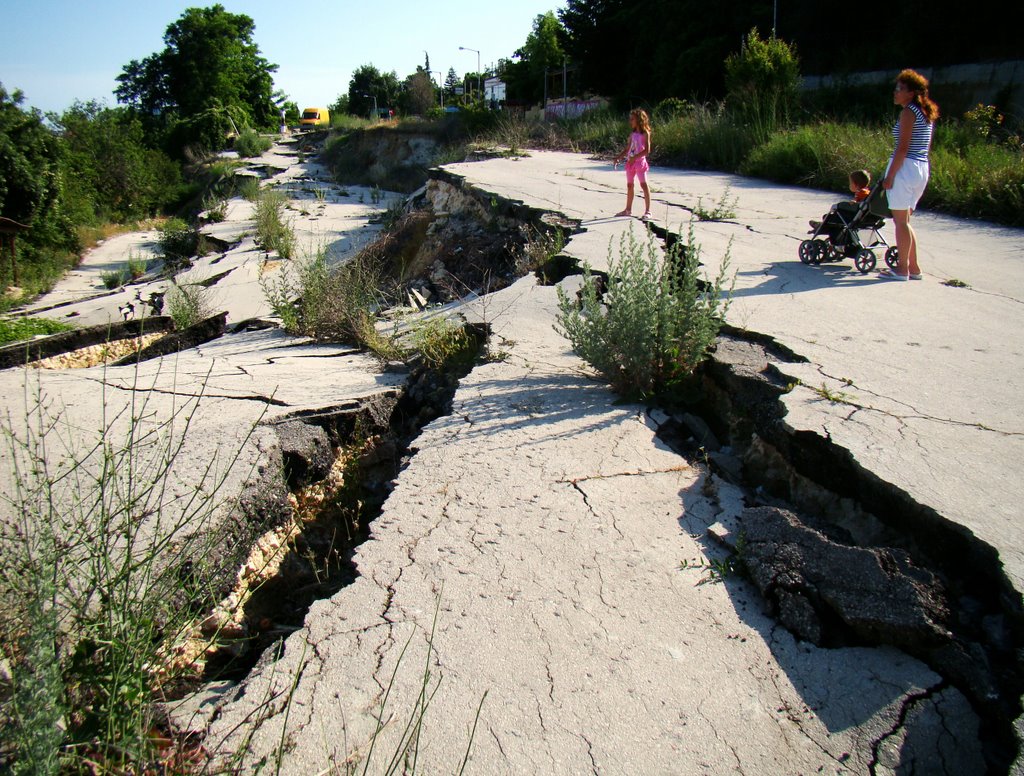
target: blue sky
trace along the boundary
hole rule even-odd
[[[452,66],[459,75],[477,68],[477,55],[458,46],[480,49],[483,67],[511,54],[524,43],[536,15],[562,7],[558,0],[517,0],[510,4],[464,0],[251,0],[220,0],[227,11],[249,15],[255,22],[255,40],[265,58],[279,66],[274,85],[283,89],[300,107],[329,104],[346,91],[353,69],[371,63],[383,71],[396,71],[401,79],[424,63],[424,51],[429,52],[431,69],[446,74]],[[112,92],[124,64],[162,50],[164,30],[189,7],[209,7],[215,2],[157,0],[0,0],[0,81],[9,92],[20,88],[25,94],[25,104],[46,111],[62,111],[75,100],[98,99],[116,105]]]

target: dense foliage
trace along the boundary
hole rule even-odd
[[[63,202],[70,218],[77,224],[94,224],[107,221],[120,223],[151,216],[175,202],[182,192],[181,168],[161,151],[148,147],[141,121],[125,108],[110,109],[92,102],[74,104],[60,116],[50,117],[63,147]]]
[[[190,8],[175,22],[168,26],[164,37],[165,49],[142,60],[134,60],[124,67],[116,90],[117,100],[136,109],[156,129],[168,131],[168,148],[178,153],[188,145],[199,145],[211,150],[222,149],[226,133],[247,127],[266,128],[277,126],[280,111],[274,103],[272,73],[278,68],[263,57],[253,39],[255,24],[249,16],[227,12],[221,4],[208,8]]]
[[[105,108],[97,103],[76,103],[60,115],[43,116],[37,109],[23,109],[21,93],[8,94],[0,84],[0,215],[29,227],[17,237],[18,283],[31,294],[44,290],[76,261],[83,229],[110,223],[128,223],[152,216],[179,204],[189,189],[182,180],[181,167],[160,150],[150,147],[140,120],[126,108]],[[6,288],[14,279],[9,261],[0,262],[0,288]],[[0,297],[0,308],[8,308],[10,301]]]
[[[646,102],[652,105],[669,96],[703,99],[724,97],[725,86],[721,64],[728,55],[737,51],[744,36],[753,26],[791,41],[799,51],[805,74],[834,74],[876,69],[898,70],[909,65],[937,65],[1020,58],[1019,31],[1024,24],[1024,4],[989,0],[979,0],[967,11],[952,0],[913,0],[887,5],[877,19],[844,3],[821,3],[814,0],[724,0],[713,6],[694,0],[568,0],[559,15],[567,33],[564,46],[571,59],[581,67],[585,86],[622,104]],[[956,20],[956,45],[949,45],[951,20]]]
[[[515,52],[513,60],[503,60],[499,67],[503,79],[506,83],[509,94],[514,101],[524,104],[533,104],[541,101],[544,96],[545,75],[548,70],[562,66],[565,56],[562,41],[566,33],[554,13],[550,11],[535,18],[532,30],[522,47]]]
[[[350,79],[348,91],[348,109],[353,115],[368,116],[376,106],[377,110],[393,108],[397,103],[401,85],[395,72],[383,73],[370,63],[357,68]]]

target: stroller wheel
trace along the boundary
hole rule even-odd
[[[895,270],[898,263],[898,250],[897,246],[890,246],[886,251],[884,258],[889,268]]]
[[[856,268],[864,275],[875,268],[877,260],[874,254],[871,250],[864,248],[859,251],[854,258]]]
[[[798,249],[798,254],[801,261],[806,264],[812,263],[812,259],[816,251],[816,241],[810,239],[806,239],[801,242]]]

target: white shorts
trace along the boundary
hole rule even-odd
[[[890,210],[914,210],[924,192],[928,182],[930,173],[929,163],[917,160],[906,159],[896,174],[892,189],[887,191],[887,200]],[[886,175],[889,173],[887,165]]]

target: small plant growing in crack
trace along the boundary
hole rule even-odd
[[[727,185],[720,199],[712,209],[708,210],[703,205],[703,199],[699,197],[697,206],[692,211],[699,221],[720,221],[736,218],[736,213],[735,209],[738,202],[738,197],[730,197],[731,191],[731,185]]]
[[[699,586],[710,583],[720,583],[731,577],[743,577],[747,575],[746,559],[746,538],[744,533],[740,532],[736,541],[733,552],[722,558],[698,558],[691,560],[685,560],[680,563],[680,570],[686,570],[695,569],[701,571],[702,575],[695,585]]]
[[[943,285],[950,287],[957,288],[969,288],[970,286],[966,282],[956,278],[950,278],[944,281],[943,280]]]
[[[852,406],[857,406],[852,395],[839,391],[831,390],[823,381],[820,387],[811,386],[799,379],[795,381],[787,384],[786,392],[790,392],[799,386],[805,387],[823,399],[835,404],[846,404]],[[853,386],[853,381],[848,378],[841,378],[842,382],[848,386]]]
[[[828,388],[823,381],[819,388],[809,386],[805,386],[822,398],[834,404],[842,404],[853,405],[853,396],[840,391],[834,391]]]

